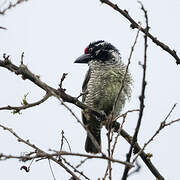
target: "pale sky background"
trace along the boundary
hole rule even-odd
[[[83,53],[84,49],[91,41],[103,39],[110,42],[118,48],[125,63],[127,63],[127,59],[137,31],[129,28],[129,23],[126,19],[109,7],[101,4],[98,0],[61,1],[55,0],[51,1],[45,0],[30,0],[7,12],[6,16],[0,16],[0,26],[6,27],[8,31],[0,30],[0,54],[1,60],[3,52],[9,54],[13,63],[19,66],[21,53],[25,53],[24,62],[33,73],[40,75],[42,81],[46,82],[53,87],[57,89],[60,78],[64,72],[69,73],[63,84],[69,94],[73,96],[78,96],[81,91],[81,85],[88,67],[85,65],[73,64],[74,60]],[[21,115],[14,115],[8,111],[0,111],[0,123],[10,127],[22,137],[29,140],[44,150],[48,150],[49,148],[59,150],[60,144],[61,130],[64,130],[66,137],[71,145],[72,152],[84,152],[84,143],[86,135],[84,130],[64,107],[54,97],[39,106],[23,111]],[[148,51],[147,74],[147,84],[144,114],[138,140],[141,146],[146,142],[157,129],[172,107],[174,103],[178,103],[168,121],[180,118],[180,87],[179,83],[180,71],[179,66],[177,66],[173,57],[154,44],[149,40]],[[148,1],[142,0],[143,3],[148,12],[149,19],[150,31],[153,35],[177,51],[180,56],[180,42],[179,38],[180,26],[179,18],[180,16],[180,0],[168,0]],[[177,123],[161,131],[157,138],[147,147],[146,152],[153,153],[152,162],[167,180],[175,180],[180,178],[179,169],[179,163],[180,159],[179,154],[180,150],[179,131],[180,123]],[[19,77],[0,67],[0,107],[10,105],[19,105],[24,95],[29,93],[27,100],[29,103],[41,99],[44,94],[43,90],[37,87],[28,80],[24,81]],[[30,162],[24,163],[13,160],[9,160],[0,162],[0,179],[4,179],[8,180],[13,179],[24,180],[41,179],[48,180],[53,179],[46,159],[33,164],[29,173],[20,170],[20,167],[24,164],[28,166]],[[134,80],[133,92],[131,101],[127,104],[123,111],[124,112],[129,109],[135,109],[139,107],[139,98],[141,87],[142,69],[137,63],[143,60],[143,46],[144,42],[141,34],[134,52],[130,69]],[[0,129],[0,140],[1,144],[0,153],[18,155],[33,150],[23,144],[18,142],[11,134]],[[106,167],[106,162],[101,160],[89,160],[79,169],[92,179],[102,178]],[[144,25],[144,15],[140,9],[140,5],[134,0],[119,1],[115,1],[122,9],[126,9],[136,21],[141,21]],[[139,159],[142,168],[140,172],[130,177],[129,180],[148,180],[155,179],[143,162]],[[123,138],[119,138],[118,146],[115,157],[124,160],[129,146]],[[124,127],[129,133],[133,134],[137,118],[137,112],[128,116],[126,123]],[[71,176],[63,169],[52,162],[52,166],[56,179],[67,179]],[[113,173],[113,180],[120,179],[124,168],[122,165],[113,164],[115,167]],[[102,134],[103,151],[106,151],[107,145],[106,130],[103,129]],[[79,108],[68,104],[77,115],[81,117]],[[67,158],[75,165],[79,162],[80,158],[72,157]],[[68,150],[67,146],[64,146],[64,150]],[[0,5],[5,1],[0,0]]]

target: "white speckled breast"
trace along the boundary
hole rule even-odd
[[[106,115],[110,113],[113,107],[115,99],[116,99],[122,84],[122,80],[125,72],[126,67],[120,60],[119,62],[114,64],[114,63],[109,64],[96,61],[91,61],[90,63],[89,61],[90,74],[90,78],[87,85],[87,90],[88,94],[86,95],[84,103],[93,108],[106,112]],[[125,100],[129,97],[130,97],[131,92],[130,88],[131,82],[131,77],[129,73],[126,76],[126,80],[124,84],[124,88],[119,98],[115,114],[119,114],[121,110],[125,103]]]

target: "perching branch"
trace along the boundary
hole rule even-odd
[[[17,75],[21,75],[23,80],[29,79],[28,80],[35,84],[42,89],[47,93],[54,97],[62,99],[63,102],[68,102],[73,104],[84,110],[87,109],[88,109],[89,112],[94,113],[97,117],[101,118],[104,117],[104,114],[100,113],[84,104],[75,97],[73,97],[65,93],[64,89],[58,88],[60,89],[56,89],[48,85],[40,80],[39,76],[34,74],[23,64],[22,64],[19,66],[14,65],[10,60],[10,56],[8,56],[4,54],[3,57],[5,59],[1,60],[0,61],[0,67],[6,68],[7,69],[12,72],[13,72]]]
[[[132,29],[141,29],[139,30],[145,34],[146,34],[146,28],[141,27],[129,14],[127,10],[123,10],[117,5],[108,0],[100,0],[101,3],[104,3],[111,7],[125,17],[131,24],[132,25],[130,25]],[[158,38],[154,36],[148,32],[147,31],[147,36],[158,46],[162,48],[163,50],[167,52],[172,56],[175,58],[177,66],[179,63],[180,65],[180,59],[178,55],[177,55],[175,50],[170,49],[167,45],[157,39]]]

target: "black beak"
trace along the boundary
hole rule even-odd
[[[89,55],[91,54],[84,54],[82,55],[76,59],[74,63],[87,63],[93,58]]]

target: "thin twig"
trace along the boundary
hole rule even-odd
[[[69,73],[63,73],[63,74],[60,81],[59,86],[61,88],[62,88],[62,84],[68,74]],[[65,90],[65,89],[64,88],[64,90]]]
[[[137,139],[141,123],[143,114],[144,106],[145,93],[146,83],[146,71],[147,55],[147,34],[149,29],[148,20],[147,12],[144,8],[142,3],[139,4],[141,4],[141,8],[143,11],[145,16],[146,22],[146,32],[144,38],[144,58],[143,71],[142,86],[140,98],[139,97],[140,103],[140,108],[139,115],[137,123],[133,137],[131,146],[130,147],[129,151],[127,155],[126,161],[129,162],[130,162],[131,157],[134,146],[134,145],[137,141]],[[126,180],[128,176],[128,173],[130,169],[129,167],[125,167],[124,172],[122,178],[122,180]]]
[[[134,166],[130,163],[128,163],[124,161],[119,160],[112,158],[110,158],[106,156],[107,157],[95,155],[83,154],[78,153],[64,152],[59,152],[60,155],[69,155],[76,156],[85,157],[92,158],[101,159],[110,160],[110,161],[118,163],[132,167]]]
[[[2,10],[0,10],[0,15],[5,15],[6,12],[11,9],[15,7],[23,2],[29,1],[27,0],[17,0],[16,3],[12,4],[13,3],[9,2],[9,5],[5,8]]]
[[[85,178],[85,179],[90,180],[83,172],[81,172],[75,167],[64,158],[62,158],[63,161],[75,171],[73,172],[76,172]]]
[[[158,180],[164,180],[164,178],[159,171],[154,165],[151,161],[151,159],[146,157],[148,157],[148,154],[143,151],[142,151],[140,155],[141,158],[144,162],[148,168],[152,173]],[[121,136],[125,138],[129,144],[132,144],[132,138],[123,128],[121,131]],[[141,151],[141,147],[139,146],[137,142],[134,145],[134,153],[139,153],[137,152]],[[116,129],[118,129],[117,127]]]
[[[64,135],[64,131],[62,129],[61,134],[61,142],[60,151],[62,151],[63,143]]]
[[[71,152],[71,148],[69,143],[65,136],[64,135],[64,131],[62,129],[61,133],[62,137],[61,135],[61,141],[60,150],[61,152],[64,144],[64,140],[65,140],[68,146],[70,152]],[[59,155],[59,161],[61,157]]]
[[[139,35],[140,29],[138,29],[135,39],[135,40],[132,47],[131,48],[130,54],[128,60],[122,81],[121,86],[119,90],[118,95],[114,103],[113,107],[112,116],[109,120],[108,125],[108,131],[107,135],[108,141],[108,157],[112,157],[113,155],[114,150],[111,150],[111,144],[113,136],[112,125],[112,120],[113,122],[116,117],[114,117],[114,111],[115,113],[116,106],[121,94],[124,87],[125,81],[126,81],[126,77],[128,73],[129,66],[131,62],[132,55]],[[111,163],[109,160],[106,171],[105,172],[104,179],[106,178],[107,174],[108,174],[109,174],[109,179],[110,180],[112,179],[112,170]],[[107,172],[108,169],[109,171],[109,173],[108,173]],[[115,148],[115,146],[112,147]],[[121,128],[122,130],[122,127]]]
[[[136,45],[140,30],[141,29],[138,29],[134,42],[132,47],[131,48],[130,54],[128,58],[128,63],[127,63],[123,79],[122,78],[121,88],[120,89],[117,97],[114,104],[113,109],[115,109],[119,98],[124,87],[125,82],[128,71],[131,61],[132,56],[135,46]]]
[[[165,123],[166,121],[169,117],[175,108],[177,104],[178,103],[175,103],[168,114],[167,115],[164,120]]]
[[[91,158],[85,158],[83,161],[82,159],[78,165],[76,165],[76,168],[78,168],[83,164],[89,159]]]
[[[131,48],[131,49],[128,59],[128,63],[126,67],[125,73],[123,78],[121,87],[118,94],[118,98],[117,96],[113,109],[114,107],[114,110],[117,103],[117,99],[118,100],[122,91],[124,87],[124,83],[126,78],[126,76],[128,72],[129,64],[130,66],[132,56],[135,46],[136,45],[140,30],[141,29],[138,29],[134,42]],[[123,127],[122,124],[120,129],[124,128]],[[113,149],[112,153],[114,152],[114,151]],[[121,132],[117,133],[120,134],[120,133]],[[115,146],[112,147],[115,148]],[[111,155],[112,158],[112,154]]]
[[[123,116],[123,120],[118,131],[118,133],[115,138],[115,140],[113,146],[111,150],[111,157],[113,157],[113,156],[117,142],[118,138],[120,135],[122,129],[125,122],[126,116]]]
[[[48,162],[50,169],[50,170],[54,180],[56,180],[53,170],[51,164],[50,160],[48,158]]]
[[[9,105],[4,107],[0,107],[0,110],[13,110],[14,115],[16,113],[18,113],[22,110],[30,108],[41,104],[47,100],[50,96],[51,96],[48,92],[42,99],[36,102],[32,103],[28,103],[21,106],[11,106]]]
[[[66,137],[64,135],[64,138],[68,146],[70,152],[71,152],[71,148],[69,143]]]
[[[176,104],[174,104],[170,111],[163,121],[160,123],[159,127],[149,140],[145,143],[143,147],[136,155],[132,162],[133,163],[135,162],[138,157],[141,153],[143,151],[144,151],[148,144],[150,144],[154,139],[160,132],[161,130],[167,126],[168,126],[176,122],[180,121],[180,119],[178,119],[171,121],[168,123],[166,123],[166,121],[176,106]]]

